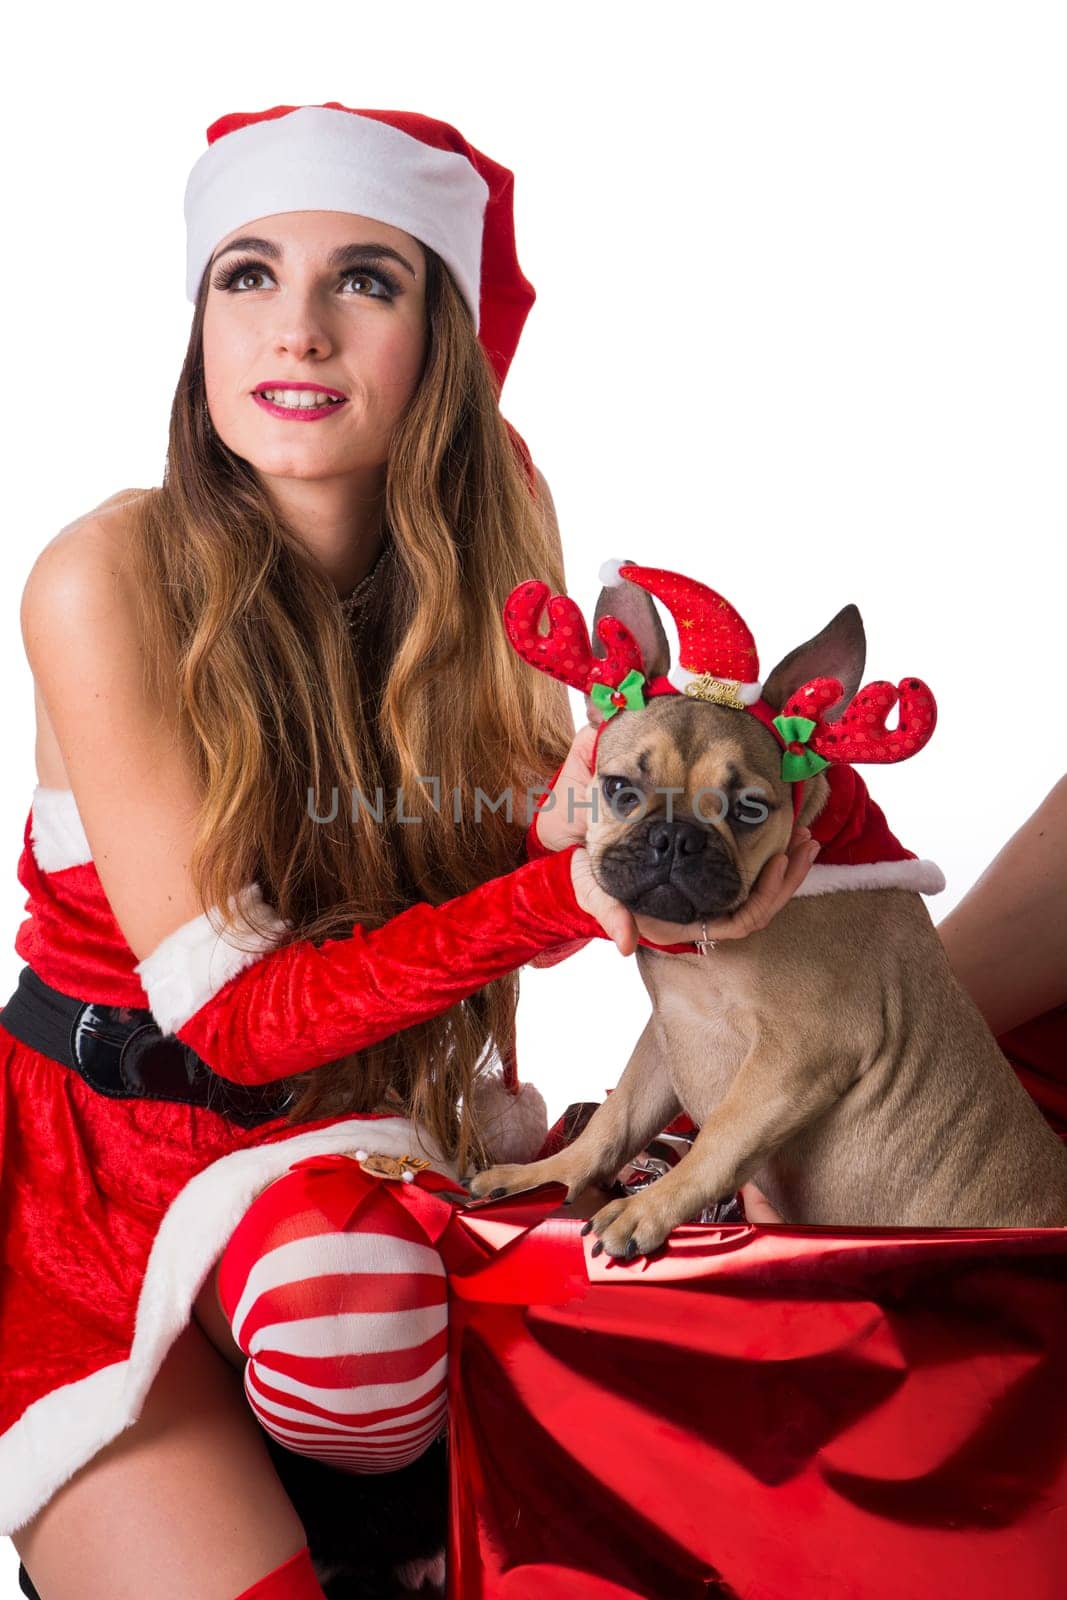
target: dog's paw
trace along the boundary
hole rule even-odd
[[[551,1177],[539,1176],[539,1170],[544,1168],[547,1163],[538,1162],[523,1164],[505,1164],[497,1165],[475,1175],[470,1181],[469,1192],[475,1198],[500,1198],[532,1189],[547,1181],[553,1181]]]
[[[595,1256],[605,1252],[613,1257],[629,1261],[640,1255],[649,1255],[663,1244],[676,1222],[666,1207],[649,1203],[655,1198],[658,1182],[639,1194],[611,1201],[597,1212],[582,1228],[583,1235],[593,1230],[598,1237],[590,1252]]]

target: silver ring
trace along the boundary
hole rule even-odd
[[[702,937],[695,942],[701,955],[706,955],[708,951],[716,949],[716,941],[709,939],[707,935],[707,926],[706,919],[702,919]]]

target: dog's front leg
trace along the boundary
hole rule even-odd
[[[479,1173],[471,1182],[470,1191],[475,1197],[512,1195],[552,1181],[567,1184],[567,1202],[573,1201],[592,1183],[610,1184],[621,1166],[681,1111],[659,1045],[653,1017],[649,1019],[615,1090],[603,1101],[580,1136],[556,1155],[530,1164],[497,1165]]]
[[[599,1243],[592,1248],[627,1259],[657,1250],[674,1227],[696,1219],[705,1206],[734,1192],[760,1169],[771,1154],[836,1102],[852,1081],[856,1063],[839,1053],[813,1060],[810,1055],[797,1056],[797,1040],[763,1032],[743,1062],[724,1099],[708,1114],[690,1151],[674,1168],[636,1195],[607,1203],[585,1226],[596,1231]]]

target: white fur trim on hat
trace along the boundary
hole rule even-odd
[[[397,1157],[420,1150],[434,1171],[458,1180],[454,1164],[446,1160],[429,1134],[404,1117],[367,1119],[356,1116],[307,1132],[298,1132],[218,1158],[183,1186],[164,1215],[153,1242],[137,1306],[134,1337],[128,1359],[100,1368],[85,1378],[60,1385],[30,1405],[0,1438],[0,1536],[9,1536],[30,1519],[74,1473],[138,1418],[150,1387],[174,1341],[189,1324],[192,1307],[211,1270],[256,1195],[298,1161],[315,1154],[354,1153],[358,1147]]]
[[[754,704],[761,696],[763,685],[760,681],[742,682],[720,678],[719,680],[733,689],[744,705]],[[707,674],[690,671],[679,663],[674,663],[666,675],[667,679],[683,694],[687,684],[702,679]]]
[[[164,1033],[174,1033],[232,978],[268,952],[290,925],[271,913],[267,925],[273,932],[266,936],[249,926],[248,911],[266,905],[259,884],[251,883],[229,898],[230,920],[221,934],[205,912],[186,922],[164,938],[134,969],[140,977],[154,1018]],[[231,932],[241,939],[240,946],[229,938]],[[216,922],[218,918],[217,908],[212,908]]]
[[[38,784],[34,787],[31,808],[32,817],[30,835],[34,858],[42,872],[53,872],[90,862],[92,855],[72,789],[58,788]]]
[[[796,891],[797,896],[865,889],[897,888],[925,894],[940,893],[946,886],[944,874],[934,862],[919,858],[862,864],[814,864]]]
[[[602,563],[598,572],[598,579],[604,587],[620,587],[625,580],[620,577],[619,570],[622,565],[632,564],[621,558],[609,558]]]
[[[495,1071],[476,1078],[472,1088],[472,1099],[492,1164],[528,1162],[534,1158],[547,1136],[547,1110],[543,1097],[533,1084],[522,1083],[516,1096],[505,1085],[501,1072]]]
[[[452,272],[478,327],[484,216],[490,186],[464,154],[435,148],[388,123],[350,111],[308,106],[274,118],[248,124],[216,138],[194,164],[186,186],[187,296],[194,303],[203,272],[217,244],[241,225],[291,211],[328,210],[360,215],[400,228],[437,252]]]

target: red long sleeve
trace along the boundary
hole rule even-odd
[[[219,956],[217,936],[207,944],[200,918],[169,935],[138,967],[157,1023],[183,1040],[218,1074],[243,1084],[263,1083],[313,1068],[436,1015],[567,938],[605,936],[599,923],[578,906],[571,878],[572,847],[521,866],[439,906],[417,903],[372,931],[355,924],[351,937],[327,941],[316,948],[309,940],[236,958],[230,945],[221,950],[225,981],[212,983],[208,961]]]

